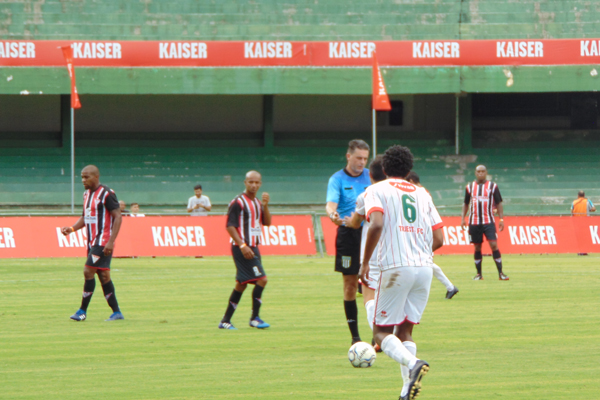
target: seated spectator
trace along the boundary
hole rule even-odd
[[[130,216],[133,217],[145,217],[145,214],[140,213],[139,210],[139,204],[137,203],[131,203],[131,207]]]
[[[585,198],[585,194],[584,191],[579,191],[577,199],[573,201],[571,208],[572,216],[579,217],[588,216],[588,212],[595,212],[596,210],[593,203],[589,199]]]
[[[121,213],[123,216],[127,216],[129,214],[129,210],[126,210],[126,204],[123,200],[119,200],[119,204]]]
[[[202,186],[199,184],[194,187],[194,191],[195,195],[189,198],[188,203],[187,211],[193,216],[206,216],[211,209],[210,199],[206,196],[202,194]]]

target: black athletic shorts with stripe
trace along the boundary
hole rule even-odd
[[[266,276],[261,260],[261,256],[258,247],[249,247],[254,252],[255,256],[254,258],[249,260],[245,258],[241,250],[238,246],[232,244],[231,249],[234,262],[237,270],[236,277],[236,281],[241,284],[254,283],[258,280]]]
[[[357,275],[360,268],[360,259],[361,245],[362,227],[358,229],[354,229],[343,226],[339,226],[337,230],[336,241],[336,250],[335,271],[340,272],[344,275]]]
[[[103,251],[105,246],[93,246],[91,250],[88,255],[85,266],[95,268],[102,270],[110,270],[110,265],[112,258],[112,253],[106,257]]]
[[[476,244],[482,244],[484,234],[488,242],[489,241],[493,241],[497,240],[495,224],[469,225],[469,235],[471,243]]]

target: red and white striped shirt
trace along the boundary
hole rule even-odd
[[[83,216],[87,232],[88,244],[88,251],[94,246],[105,246],[111,236],[114,219],[110,211],[120,208],[115,192],[111,189],[104,185],[99,185],[94,191],[86,190],[83,196]]]
[[[430,266],[433,261],[432,245],[433,241],[433,230],[440,229],[443,224],[438,212],[434,205],[431,197],[424,188],[418,187],[402,179],[389,179],[375,184],[366,189],[365,199],[366,218],[369,222],[371,213],[378,211],[383,212],[383,228],[379,242],[378,257],[378,264],[382,271],[396,267],[413,266]]]
[[[264,222],[264,215],[261,202],[257,198],[251,199],[244,192],[232,200],[229,205],[227,223],[227,227],[233,227],[237,228],[238,233],[243,241],[250,247],[254,247],[260,245],[260,238],[262,231],[262,225]],[[237,245],[233,240],[232,244]]]
[[[498,186],[494,182],[486,181],[482,183],[475,181],[466,186],[464,204],[470,206],[469,225],[477,225],[490,224],[494,223],[493,209],[495,205],[502,203],[502,198]]]

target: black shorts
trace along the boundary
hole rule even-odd
[[[249,260],[245,258],[240,248],[232,244],[231,249],[234,262],[237,270],[236,277],[236,281],[240,283],[240,284],[253,283],[266,276],[266,274],[262,265],[260,251],[259,253],[258,247],[250,247],[256,256],[253,259]]]
[[[344,275],[357,275],[359,271],[360,267],[361,238],[362,234],[362,227],[358,229],[354,229],[343,226],[339,226],[337,230],[336,241],[336,250],[335,271],[340,272]]]
[[[469,235],[471,243],[476,244],[481,244],[483,241],[483,235],[485,235],[487,241],[493,241],[497,240],[495,224],[491,224],[473,225],[469,225]]]
[[[112,253],[106,257],[103,252],[105,246],[93,246],[91,250],[88,254],[88,257],[85,264],[87,267],[96,268],[102,270],[110,270],[110,265],[112,258]]]

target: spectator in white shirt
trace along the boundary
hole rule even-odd
[[[211,209],[211,205],[209,197],[202,194],[202,186],[199,184],[194,187],[194,191],[195,195],[189,198],[188,203],[187,211],[193,216],[206,216]]]
[[[139,204],[137,203],[131,203],[130,208],[131,208],[130,212],[130,216],[133,217],[145,217],[145,214],[140,213],[139,210]]]

